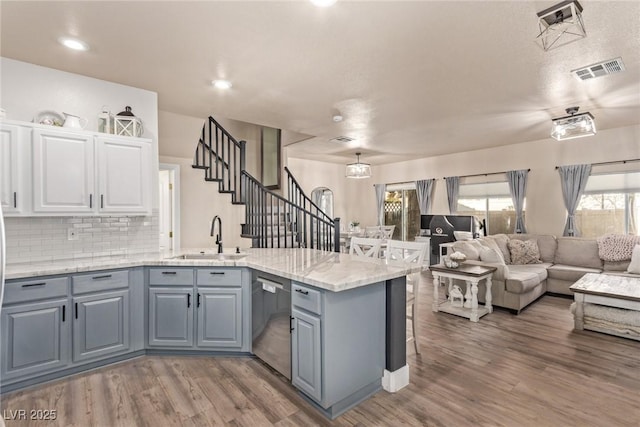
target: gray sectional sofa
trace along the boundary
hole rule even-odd
[[[612,262],[604,262],[599,256],[597,239],[566,237],[556,237],[552,235],[514,234],[503,234],[484,237],[473,241],[460,241],[454,243],[453,250],[463,252],[467,257],[467,264],[488,265],[497,267],[492,283],[492,305],[509,309],[517,314],[525,307],[547,292],[556,294],[573,295],[569,287],[587,273],[596,273],[613,274],[640,277],[639,275],[626,272],[630,261]],[[535,240],[539,249],[541,263],[525,264],[512,264],[508,246],[509,239]],[[488,247],[499,248],[505,263],[482,261],[478,249],[478,245]],[[485,284],[480,283],[478,297],[479,302],[484,302]],[[495,245],[485,239],[493,240]]]

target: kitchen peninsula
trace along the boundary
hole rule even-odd
[[[249,249],[246,254],[218,256],[210,252],[182,251],[194,255],[183,260],[180,253],[166,259],[156,255],[131,259],[84,260],[35,265],[9,265],[7,271],[6,299],[2,316],[2,392],[17,389],[136,356],[182,350],[191,354],[251,354],[251,317],[256,315],[252,308],[252,277],[260,274],[291,280],[292,333],[291,382],[319,410],[332,419],[384,388],[394,392],[408,383],[405,331],[405,276],[421,268],[311,249]]]

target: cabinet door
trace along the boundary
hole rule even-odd
[[[126,138],[109,138],[97,137],[98,157],[99,207],[101,213],[149,213],[151,204],[151,148],[148,142],[133,140]]]
[[[76,362],[104,357],[127,351],[130,346],[129,336],[130,332],[129,311],[129,290],[113,292],[105,292],[93,295],[74,298],[73,347],[73,360]]]
[[[94,193],[95,185],[94,148],[93,136],[88,134],[51,130],[35,129],[33,135],[33,212],[64,213],[94,213],[96,202]]]
[[[234,349],[242,348],[242,288],[199,288],[196,299],[198,315],[197,336],[197,346],[202,347],[216,347]]]
[[[69,362],[69,316],[66,299],[61,299],[42,302],[17,305],[2,308],[2,381],[20,377],[27,377],[60,369],[66,366]]]
[[[149,346],[177,347],[193,347],[193,315],[192,288],[149,288]]]
[[[19,140],[21,133],[21,128],[18,126],[3,124],[0,127],[0,200],[2,209],[4,213],[20,212],[22,201],[24,197],[21,190],[20,183],[20,175],[18,169],[21,161],[21,157],[19,151],[21,141]]]
[[[309,315],[293,308],[292,313],[293,320],[292,343],[292,384],[298,388],[310,397],[318,401],[322,400],[321,373],[321,322],[319,317]]]

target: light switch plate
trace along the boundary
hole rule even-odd
[[[68,240],[78,240],[79,238],[78,234],[78,230],[77,230],[73,228],[68,228],[68,232],[67,234]]]

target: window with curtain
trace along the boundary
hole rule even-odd
[[[608,233],[619,234],[628,234],[640,236],[640,172],[617,172],[619,173],[592,174],[589,178],[585,191],[579,203],[576,213],[576,221],[583,237],[598,237]]]
[[[487,234],[513,233],[516,219],[515,209],[510,195],[509,186],[507,181],[482,182],[467,182],[460,183],[457,215],[473,215],[477,217],[481,220],[485,220],[487,225]],[[526,199],[525,199],[523,215],[526,219]]]

